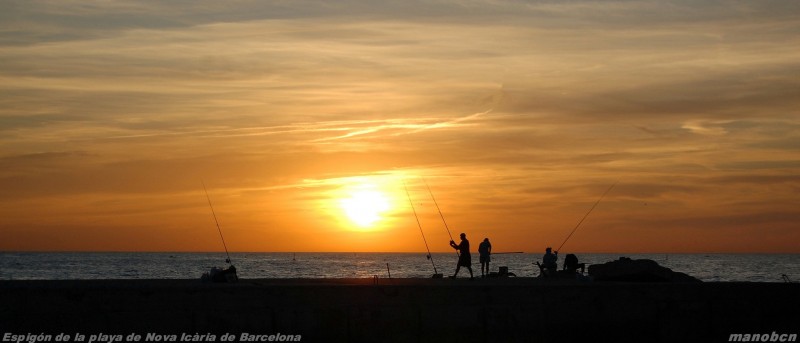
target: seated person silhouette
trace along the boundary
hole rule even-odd
[[[543,269],[546,270],[548,275],[555,275],[557,270],[557,266],[558,252],[552,252],[552,247],[546,247],[546,253],[543,257],[542,264]]]
[[[583,274],[585,269],[585,263],[579,263],[577,256],[573,254],[567,254],[565,258],[563,266],[563,270],[567,271],[571,273],[577,273],[578,268],[580,268],[580,273]]]

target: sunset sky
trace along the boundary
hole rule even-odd
[[[450,251],[448,234],[425,183],[429,185],[454,238],[464,231],[473,244],[489,236],[496,251],[542,252],[546,246],[558,246],[610,185],[617,183],[561,251],[594,252],[800,252],[800,1],[515,1],[493,0],[390,1],[24,1],[0,1],[0,251],[222,251],[222,246],[203,187],[204,182],[230,251],[350,251],[415,252],[426,250],[404,188],[405,183],[432,251]]]

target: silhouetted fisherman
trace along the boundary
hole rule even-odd
[[[478,248],[479,255],[479,259],[481,266],[482,277],[486,277],[489,273],[490,269],[489,264],[490,266],[491,252],[492,248],[488,238],[485,238],[479,245],[479,250]]]
[[[583,274],[585,269],[585,263],[580,263],[576,255],[572,254],[567,254],[564,260],[563,269],[569,272],[573,273],[577,273],[577,269],[580,268],[580,273]]]
[[[553,275],[557,272],[557,268],[558,252],[552,252],[552,247],[547,247],[545,255],[543,257],[543,266],[548,272],[548,274]]]
[[[212,268],[209,272],[204,273],[200,279],[204,282],[238,282],[238,277],[236,273],[236,269],[232,264],[226,269],[216,267]]]
[[[455,278],[459,271],[462,266],[466,267],[470,273],[470,278],[473,279],[474,278],[472,269],[471,268],[471,256],[469,250],[470,246],[465,233],[461,233],[460,236],[461,240],[460,244],[456,245],[454,241],[450,240],[450,244],[454,249],[459,250],[459,258],[458,262],[457,267],[454,274],[451,278]]]

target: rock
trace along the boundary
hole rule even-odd
[[[641,259],[635,260],[628,258],[622,257],[618,260],[605,263],[592,265],[588,267],[588,274],[596,281],[647,282],[671,282],[675,283],[698,282],[702,282],[699,280],[682,272],[675,272],[668,268],[661,266],[655,261],[647,259]]]

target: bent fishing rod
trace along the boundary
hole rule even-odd
[[[416,220],[419,228],[428,253],[427,257],[431,262],[434,269],[434,278],[439,274],[433,259],[423,231],[412,201],[405,181],[403,183],[408,199]]]
[[[423,181],[427,188],[442,220],[444,224],[448,234],[451,242],[455,242],[454,241],[448,226],[435,198],[433,194],[431,189],[425,179],[426,178],[420,177]],[[458,250],[454,251],[460,258],[460,254]]]
[[[209,194],[203,181],[201,180],[202,185],[204,190],[207,197],[208,203],[209,205],[219,233],[226,253],[226,263],[231,264],[232,266],[232,264],[228,250],[219,224],[212,205]]]
[[[572,236],[588,216],[595,208],[601,201],[606,195],[606,194],[610,192],[619,181],[616,181],[615,183],[610,186],[594,204],[578,223],[558,249],[555,251],[557,252],[561,250],[561,249],[564,245]]]

